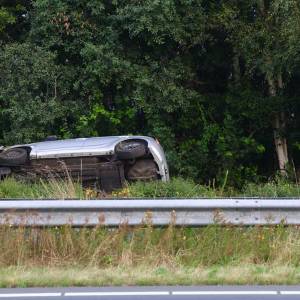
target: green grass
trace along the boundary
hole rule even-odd
[[[151,182],[139,182],[131,185],[119,193],[131,197],[205,197],[209,198],[220,197],[250,197],[248,196],[257,197],[300,197],[300,187],[298,184],[281,179],[279,179],[265,183],[257,184],[250,183],[245,185],[242,190],[238,190],[231,187],[216,187],[197,184],[191,180],[176,178],[167,183],[157,181]]]
[[[216,197],[220,195],[220,190],[203,185],[196,184],[191,180],[179,178],[175,178],[167,183],[159,181],[145,182],[139,182],[129,185],[128,188],[121,191],[121,195],[127,192],[127,196],[132,197],[189,197],[210,197],[208,198]]]
[[[300,197],[300,186],[297,184],[288,181],[280,180],[282,181],[277,181],[269,182],[262,184],[249,184],[245,186],[241,193],[243,195],[251,196],[270,197]]]
[[[85,199],[89,198],[110,197],[156,197],[205,197],[209,198],[218,197],[250,196],[273,197],[300,197],[300,186],[297,184],[282,180],[269,182],[262,184],[254,184],[250,183],[241,190],[237,190],[229,187],[216,187],[197,184],[191,180],[179,178],[173,178],[170,182],[166,183],[160,181],[146,182],[139,182],[129,185],[122,190],[116,191],[109,195],[101,193],[92,189],[85,189],[81,188],[80,184],[69,179],[65,181],[53,180],[46,181],[44,180],[39,180],[35,182],[28,182],[17,180],[13,178],[8,178],[0,182],[0,198],[60,198],[64,199],[69,198],[76,198]]]
[[[29,199],[52,198],[62,199],[69,198],[80,198],[84,197],[84,192],[81,187],[79,183],[74,182],[71,180],[61,181],[52,179],[48,181],[42,180],[38,180],[35,182],[28,182],[17,180],[12,177],[10,177],[0,182],[0,198],[25,198]]]
[[[300,280],[300,268],[292,266],[277,266],[255,265],[232,266],[229,265],[225,266],[188,268],[158,267],[141,266],[137,267],[112,267],[108,268],[82,267],[61,268],[57,267],[16,267],[0,268],[0,288],[9,287],[51,287],[82,286],[108,286],[137,285],[141,286],[158,285],[200,285],[205,284],[209,285],[224,284],[266,284],[299,284]]]

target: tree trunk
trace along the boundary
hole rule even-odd
[[[286,130],[286,117],[284,112],[278,112],[273,115],[273,121],[272,119],[273,126],[274,142],[276,150],[277,157],[278,159],[279,169],[282,175],[286,175],[286,167],[289,161],[288,158],[287,141],[285,136]],[[268,76],[267,79],[269,87],[269,96],[274,98],[277,94],[276,83],[272,76]],[[283,84],[281,74],[277,77],[277,83],[278,89],[283,89]]]
[[[285,164],[287,165],[289,161],[288,158],[287,140],[286,137],[286,116],[285,112],[282,111],[280,114],[281,124],[281,130],[283,134],[282,136],[284,152],[285,156]],[[278,86],[279,90],[283,91],[283,81],[281,73],[279,73],[278,78]]]
[[[274,114],[273,121],[274,142],[275,144],[278,161],[279,165],[279,169],[282,175],[286,175],[286,167],[288,163],[288,159],[287,142],[286,138],[284,137],[285,127],[285,115],[282,111],[281,113],[278,113]]]

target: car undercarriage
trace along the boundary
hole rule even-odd
[[[137,139],[132,139],[119,142],[114,146],[114,151],[107,151],[106,155],[99,155],[95,154],[90,151],[81,156],[76,155],[76,151],[72,152],[72,147],[69,153],[62,152],[48,157],[31,157],[35,145],[23,145],[10,148],[0,153],[0,175],[2,178],[12,174],[16,177],[28,180],[35,180],[39,178],[48,179],[70,179],[80,182],[85,187],[90,186],[106,192],[110,192],[116,189],[122,188],[126,182],[157,180],[162,180],[158,165],[149,149],[148,144],[145,140]]]

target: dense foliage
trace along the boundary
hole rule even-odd
[[[0,6],[0,140],[2,144],[20,143],[41,140],[46,136],[55,134],[62,138],[73,137],[124,134],[142,134],[156,136],[165,148],[172,173],[189,177],[205,182],[211,182],[218,177],[221,185],[228,171],[228,182],[240,185],[246,180],[257,180],[272,175],[278,167],[282,168],[288,161],[293,170],[299,164],[300,134],[298,127],[300,119],[298,114],[300,47],[300,3],[296,0],[146,0],[142,1],[134,0],[2,0]]]

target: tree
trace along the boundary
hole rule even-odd
[[[0,33],[3,33],[4,30],[8,24],[13,24],[15,21],[15,19],[12,14],[9,13],[6,8],[1,7],[0,10]]]
[[[287,138],[287,125],[288,119],[285,109],[288,99],[284,97],[284,92],[293,71],[299,64],[299,45],[300,39],[299,30],[294,30],[300,27],[300,11],[299,2],[295,0],[289,0],[285,1],[279,0],[268,1],[264,0],[250,1],[243,3],[234,0],[225,2],[221,15],[224,17],[224,23],[230,37],[233,46],[245,63],[246,74],[252,82],[262,80],[264,84],[260,84],[262,92],[265,92],[271,99],[269,113],[273,129],[274,140],[278,161],[279,168],[284,175],[289,161],[288,155]],[[238,63],[235,59],[235,70],[237,70]],[[266,104],[262,104],[262,109],[266,111],[263,107]],[[239,75],[239,70],[234,73]]]
[[[63,90],[63,86],[58,79],[61,74],[53,63],[54,55],[38,47],[28,44],[11,44],[4,47],[0,52],[0,93],[1,115],[0,122],[1,134],[0,138],[2,143],[8,144],[29,142],[43,139],[48,135],[57,133],[73,112],[72,106],[72,102],[66,103],[62,102],[61,94]]]
[[[299,6],[297,0],[208,0],[103,1],[97,0],[11,0],[1,1],[2,21],[2,45],[0,51],[0,86],[1,138],[3,143],[11,143],[38,140],[51,133],[63,138],[68,137],[102,135],[141,134],[157,136],[164,146],[173,174],[187,176],[206,182],[229,171],[229,180],[236,185],[241,185],[244,180],[251,180],[259,174],[269,175],[273,168],[265,166],[273,161],[273,145],[275,141],[279,167],[283,173],[292,149],[300,148],[298,124],[300,120],[297,114],[300,109],[297,99],[300,95],[299,80],[299,29]]]
[[[31,7],[31,0],[2,0],[0,6],[0,36],[1,40],[5,42],[9,42],[19,40],[24,38],[30,27],[30,16],[29,12]]]

